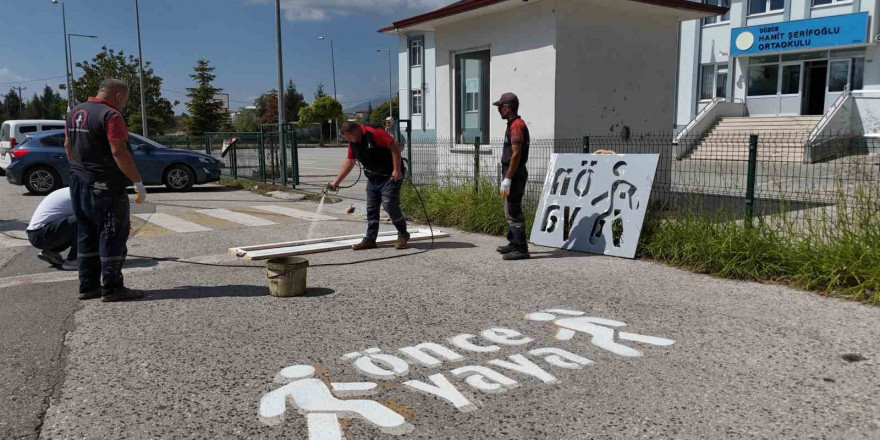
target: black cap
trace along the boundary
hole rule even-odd
[[[518,97],[514,93],[508,92],[503,94],[499,100],[493,103],[494,106],[510,105],[518,109],[519,103]]]

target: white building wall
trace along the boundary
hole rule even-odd
[[[399,112],[400,118],[403,119],[410,114],[409,101],[408,97],[410,88],[409,77],[408,72],[409,64],[408,39],[406,34],[398,34],[398,99],[400,107]]]
[[[686,126],[696,112],[698,71],[698,51],[701,47],[699,42],[700,34],[699,21],[693,20],[681,23],[680,30],[679,62],[678,71],[676,108],[676,126]]]
[[[400,120],[411,120],[412,135],[413,139],[425,140],[434,139],[436,130],[436,98],[435,94],[436,74],[435,38],[432,32],[416,32],[412,33],[399,35],[398,56],[399,84],[398,97],[400,104]],[[422,66],[410,67],[409,39],[413,37],[422,37],[424,41]],[[419,115],[412,114],[410,95],[411,90],[423,88],[423,112]],[[424,68],[424,84],[422,84],[422,72]]]
[[[651,8],[636,2],[610,2],[602,0],[558,2],[557,75],[556,138],[579,138],[587,134],[596,135],[618,134],[626,126],[633,132],[670,132],[673,125],[678,19],[671,11],[658,8]]]
[[[490,68],[490,103],[506,92],[517,93],[521,103],[520,113],[529,126],[532,138],[554,138],[554,120],[556,116],[556,49],[554,45],[556,38],[555,0],[538,1],[498,13],[488,14],[438,27],[434,34],[436,42],[436,82],[437,138],[455,138],[455,54],[460,53],[488,49],[491,55]],[[498,117],[492,108],[490,112],[490,137],[494,139],[503,138],[507,123]]]

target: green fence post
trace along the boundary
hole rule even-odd
[[[232,171],[233,177],[234,179],[238,179],[237,166],[237,147],[232,145],[230,155],[231,155]]]
[[[583,137],[582,144],[582,153],[585,154],[589,154],[590,152],[590,137],[591,136],[587,135]]]
[[[412,182],[412,174],[414,166],[412,159],[412,148],[413,148],[411,136],[411,122],[407,122],[406,136],[407,154],[407,161],[409,166],[407,170],[408,177]]]
[[[292,179],[292,187],[295,189],[299,184],[299,175],[298,152],[298,142],[296,132],[291,125],[291,128],[290,134],[292,142],[291,148],[292,166],[292,170],[293,174]]]
[[[480,178],[480,149],[481,137],[475,137],[474,150],[474,166],[475,188],[475,192],[479,192]]]
[[[260,132],[257,145],[258,151],[258,156],[260,175],[263,183],[266,183],[266,173],[265,152],[264,141],[263,137],[262,132]]]
[[[284,135],[284,128],[282,124],[278,124],[279,136],[279,147],[281,158],[281,186],[287,186],[287,167],[288,161],[286,145],[284,143],[288,141]]]
[[[206,154],[211,155],[211,151],[210,140],[209,136],[204,136],[204,142],[205,150]]]
[[[747,174],[746,203],[746,218],[747,226],[751,226],[754,212],[755,196],[756,169],[758,142],[758,135],[752,134],[749,139],[748,169]]]

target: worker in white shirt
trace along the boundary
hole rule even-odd
[[[41,250],[38,258],[50,264],[63,270],[73,271],[78,270],[77,253],[77,220],[72,207],[69,188],[64,187],[51,193],[41,202],[32,216],[31,220],[26,232],[30,243],[36,248]],[[70,249],[66,259],[62,257],[61,252]]]

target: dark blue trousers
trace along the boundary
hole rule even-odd
[[[366,212],[367,216],[367,229],[366,238],[374,241],[377,239],[380,225],[380,207],[384,207],[399,234],[407,234],[406,221],[400,207],[400,190],[402,185],[402,181],[394,181],[388,177],[380,176],[369,177],[366,188],[367,202]]]
[[[107,188],[104,184],[83,182],[76,176],[72,174],[70,185],[72,205],[77,219],[78,229],[78,252],[80,289],[81,293],[101,286],[105,294],[124,287],[122,270],[127,254],[127,242],[130,230],[130,204],[125,188]]]

